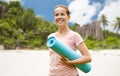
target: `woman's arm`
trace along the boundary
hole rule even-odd
[[[83,64],[89,62],[93,61],[92,60],[92,59],[89,52],[87,47],[86,46],[84,42],[80,43],[77,47],[77,48],[80,52],[82,55],[80,58],[76,59],[71,61],[62,56],[61,59],[63,61],[69,64]]]

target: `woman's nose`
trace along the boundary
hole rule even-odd
[[[57,18],[61,18],[61,15],[58,15]]]

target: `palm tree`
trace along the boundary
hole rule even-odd
[[[103,13],[101,16],[100,23],[102,23],[104,31],[103,30],[104,38],[106,38],[105,27],[106,26],[108,25],[108,21],[105,15]]]
[[[114,25],[114,29],[118,30],[117,31],[117,34],[119,32],[120,28],[120,17],[117,17]]]
[[[105,30],[105,26],[109,25],[108,24],[108,21],[105,15],[103,13],[101,16],[100,23],[102,23],[103,27],[104,31]]]

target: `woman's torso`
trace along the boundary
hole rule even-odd
[[[77,69],[73,66],[71,65],[69,65],[60,60],[60,57],[62,56],[59,55],[51,49],[50,50],[50,63],[49,76],[76,76],[78,73]],[[74,43],[77,41],[75,41],[76,33],[72,31],[71,31],[66,34],[62,36],[58,36],[56,35],[58,34],[54,33],[49,36],[54,36],[55,37],[61,41],[66,45],[71,48],[71,49],[76,50],[76,44],[78,43]],[[80,41],[79,39],[79,43],[82,42],[82,38]]]

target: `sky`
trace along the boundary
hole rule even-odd
[[[120,17],[120,0],[19,0],[26,9],[29,8],[33,8],[33,9],[35,12],[36,16],[40,16],[46,20],[52,22],[54,22],[54,7],[57,5],[61,4],[66,5],[69,9],[71,13],[71,17],[69,21],[69,23],[76,23],[81,25],[81,26],[87,23],[91,23],[93,21],[100,19],[100,16],[103,14],[105,14],[107,18],[107,19],[110,23],[109,24],[115,23],[114,22],[116,17]],[[12,0],[3,0],[8,2]],[[107,29],[114,30],[110,28],[112,27],[108,27],[109,28]],[[17,0],[13,0],[11,1],[15,1]]]

